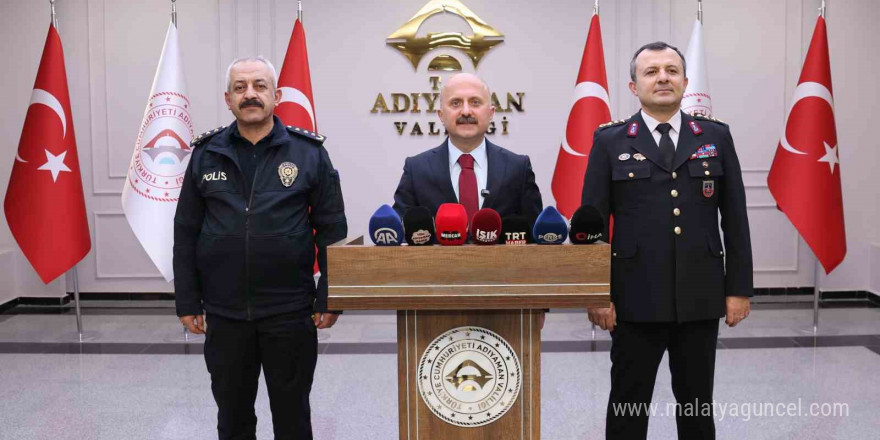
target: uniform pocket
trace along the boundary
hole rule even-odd
[[[713,235],[709,234],[707,237],[707,246],[709,251],[712,256],[717,257],[723,257],[723,247],[721,243],[720,239],[717,235]]]
[[[645,161],[639,161],[642,163],[636,163],[625,165],[620,165],[612,167],[612,181],[622,181],[644,179],[651,177],[651,165]]]
[[[690,176],[694,178],[711,178],[715,176],[720,176],[724,175],[724,170],[719,158],[717,157],[710,157],[712,158],[696,159],[692,159],[688,161],[688,168]]]

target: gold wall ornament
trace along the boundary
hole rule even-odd
[[[478,17],[466,6],[459,0],[431,0],[405,24],[386,38],[386,44],[398,50],[406,56],[416,70],[420,61],[427,52],[440,47],[447,47],[461,50],[471,59],[476,69],[479,62],[492,47],[503,42],[504,35]],[[445,12],[451,13],[460,17],[466,21],[474,33],[471,37],[465,36],[457,32],[428,33],[425,37],[417,37],[418,29],[428,18],[436,14]]]
[[[428,67],[428,71],[461,71],[462,67],[459,61],[453,57],[448,55],[439,55],[430,61]]]

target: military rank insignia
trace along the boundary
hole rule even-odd
[[[710,198],[714,195],[715,187],[715,180],[704,180],[702,186],[702,193],[705,198]]]
[[[629,126],[627,130],[627,136],[631,138],[632,138],[636,137],[638,132],[639,126],[637,122],[632,122]]]
[[[690,156],[691,160],[708,158],[713,157],[717,157],[718,153],[715,144],[707,144],[698,148],[697,151]]]
[[[700,126],[694,121],[690,121],[688,124],[694,135],[699,135],[703,132]]]
[[[278,172],[281,182],[284,187],[290,187],[294,182],[298,174],[298,169],[296,165],[290,162],[283,162],[278,168]]]

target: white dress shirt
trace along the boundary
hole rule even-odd
[[[483,190],[485,190],[487,185],[488,169],[488,162],[485,137],[479,146],[469,153],[474,159],[474,172],[476,177],[479,207],[482,207],[484,200]],[[461,167],[458,163],[458,159],[463,153],[454,144],[448,139],[449,160],[451,183],[458,201],[459,199],[459,179],[461,171]]]
[[[681,115],[681,111],[677,111],[668,122],[673,128],[669,131],[669,135],[672,140],[675,147],[677,148],[682,119]],[[644,110],[641,110],[641,114],[657,145],[659,146],[660,139],[662,134],[655,128],[661,123],[644,112]]]

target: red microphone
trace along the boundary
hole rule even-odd
[[[439,207],[435,217],[435,225],[436,239],[439,244],[447,246],[455,246],[464,244],[467,238],[468,224],[467,214],[464,205],[453,203],[444,203]]]
[[[483,208],[476,212],[473,217],[470,227],[471,236],[476,244],[481,245],[493,245],[498,242],[502,226],[502,222],[498,212],[490,208]]]

